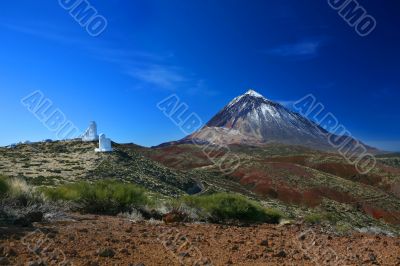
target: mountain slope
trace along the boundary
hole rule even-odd
[[[277,144],[270,144],[261,146],[231,145],[229,152],[238,156],[241,162],[238,168],[228,175],[222,175],[218,166],[211,161],[203,151],[201,146],[186,144],[180,144],[144,150],[140,151],[150,158],[163,164],[168,167],[184,171],[199,172],[195,175],[200,177],[200,173],[212,174],[200,178],[206,187],[223,188],[267,201],[270,206],[277,207],[271,201],[276,200],[279,205],[296,206],[295,209],[304,207],[309,210],[316,208],[331,212],[336,216],[353,214],[357,216],[361,214],[395,224],[400,224],[400,167],[386,166],[386,160],[380,159],[374,169],[369,174],[359,174],[354,165],[349,164],[343,157],[338,154],[308,149],[300,146]],[[226,154],[222,152],[216,155],[215,160],[223,158]],[[346,206],[346,210],[340,210],[340,205]],[[363,225],[365,221],[361,222],[357,217],[358,222]],[[248,190],[242,192],[239,187]]]
[[[250,90],[244,94],[235,98],[219,112],[200,130],[176,143],[212,143],[222,145],[237,144],[260,145],[270,143],[279,143],[293,145],[300,145],[316,149],[327,150],[334,150],[328,141],[329,133],[312,121],[296,113],[289,110],[280,104],[269,100],[253,90]],[[349,148],[355,147],[357,141],[353,139],[348,144]],[[370,147],[365,146],[370,151],[378,151]]]

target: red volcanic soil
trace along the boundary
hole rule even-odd
[[[347,179],[353,181],[365,184],[374,186],[378,185],[382,182],[384,174],[400,174],[400,169],[384,165],[385,164],[377,163],[378,170],[380,168],[380,175],[374,174],[370,174],[360,175],[354,165],[343,162],[335,162],[313,163],[307,161],[308,156],[287,156],[285,157],[275,157],[266,159],[266,162],[278,162],[296,164],[309,167],[319,171],[323,172]],[[381,184],[380,187],[386,191],[388,191],[384,184]]]
[[[362,207],[364,211],[364,212],[368,214],[376,219],[381,219],[385,220],[388,223],[396,224],[400,224],[400,212],[384,210],[370,205],[368,204],[363,204]]]
[[[379,162],[377,163],[377,167],[379,167],[383,172],[391,174],[400,175],[400,168],[393,167],[383,164]]]
[[[213,164],[213,160],[217,160],[222,157],[226,154],[227,150],[222,148],[202,146],[202,149],[196,147],[184,146],[170,146],[157,149],[147,155],[151,159],[159,162],[169,167],[181,170],[186,170],[209,165]]]
[[[270,172],[266,171],[242,169],[237,170],[233,175],[243,185],[249,188],[256,193],[260,195],[278,199],[286,203],[315,207],[321,203],[324,197],[343,203],[352,203],[357,201],[347,193],[340,192],[326,187],[314,188],[307,190],[301,190],[285,181],[285,171],[289,171],[289,173],[302,178],[308,178],[312,175],[306,169],[296,165],[288,163],[269,163],[273,165],[273,171]]]
[[[323,163],[315,164],[311,167],[317,170],[335,175],[344,178],[350,178],[358,174],[358,172],[355,166],[353,165],[341,163],[334,163],[330,162],[332,163]]]
[[[327,233],[317,227],[309,227],[300,224],[284,225],[262,225],[246,227],[227,226],[208,224],[151,224],[147,222],[134,223],[122,218],[99,216],[88,216],[75,215],[73,221],[44,224],[35,224],[35,228],[28,229],[16,228],[0,228],[0,262],[4,265],[193,265],[400,265],[400,238],[357,233],[346,236],[339,236]]]
[[[148,157],[153,160],[157,161],[168,167],[169,167],[181,170],[190,169],[205,166],[211,164],[210,160],[207,157],[202,151],[198,151],[194,152],[194,151],[182,146],[169,146],[171,147],[166,147],[156,150],[157,152],[148,153]]]
[[[313,208],[319,206],[322,202],[324,197],[341,203],[357,205],[358,200],[348,193],[338,191],[332,188],[322,186],[317,188],[304,189],[300,189],[296,186],[285,181],[285,170],[289,169],[289,173],[294,173],[301,178],[308,178],[312,175],[300,166],[287,163],[266,163],[273,165],[273,171],[261,170],[238,169],[233,175],[240,183],[259,195],[265,197],[277,199],[285,203],[299,205]],[[364,204],[360,205],[360,209],[375,219],[382,219],[389,223],[400,224],[400,213],[380,208],[371,204]],[[371,180],[372,176],[370,176],[362,181],[368,184],[367,180]],[[400,186],[395,188],[398,193],[400,190]],[[392,188],[392,192],[396,190]]]
[[[325,197],[338,202],[356,205],[358,199],[352,197],[350,193],[341,192],[327,186],[323,186],[316,188],[304,189],[307,185],[307,180],[314,177],[314,173],[310,168],[321,172],[330,174],[350,180],[364,185],[377,187],[400,198],[400,185],[386,183],[382,177],[385,174],[394,174],[399,173],[400,169],[389,167],[378,163],[377,167],[381,170],[379,173],[372,173],[365,175],[360,175],[353,165],[342,162],[333,162],[326,156],[326,162],[314,163],[310,161],[310,156],[299,155],[297,156],[288,156],[270,157],[260,160],[255,158],[250,165],[243,165],[234,172],[231,176],[239,183],[254,192],[263,197],[274,198],[286,203],[310,207],[315,207],[321,204]],[[171,167],[178,169],[189,169],[208,165],[212,164],[203,151],[199,150],[195,150],[189,146],[172,146],[163,148],[156,153],[150,154],[151,158]],[[391,212],[388,208],[383,209],[372,205],[370,207],[360,206],[360,209],[374,218],[383,219],[388,222],[393,223],[400,223],[397,219],[392,217],[400,216]],[[223,151],[210,150],[210,156],[217,158],[223,155]],[[288,180],[289,177],[294,178],[305,185],[302,190],[299,185],[293,183]]]
[[[289,156],[285,157],[272,157],[265,160],[267,162],[282,162],[298,164],[302,165],[306,165],[307,157],[305,156]]]

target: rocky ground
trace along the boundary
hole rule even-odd
[[[400,265],[400,239],[395,237],[357,233],[346,236],[325,232],[322,228],[305,226],[301,224],[265,225],[242,227],[207,224],[165,224],[161,222],[133,222],[126,218],[101,216],[72,214],[70,219],[49,223],[35,223],[33,228],[0,227],[0,265]]]

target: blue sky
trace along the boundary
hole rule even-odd
[[[289,103],[311,93],[351,131],[353,135],[369,144],[388,150],[400,150],[400,113],[398,107],[400,96],[400,33],[398,29],[400,6],[397,0],[374,1],[358,0],[377,21],[377,27],[368,37],[360,37],[325,1],[297,0],[193,0],[189,1],[139,0],[89,1],[108,22],[106,30],[99,37],[92,37],[54,0],[36,1],[17,0],[0,2],[0,89],[1,123],[0,146],[27,139],[33,141],[56,137],[54,133],[49,130],[20,103],[21,98],[38,89],[78,127],[83,130],[92,119],[98,122],[100,132],[104,132],[116,142],[132,142],[147,146],[181,138],[183,134],[155,105],[173,92],[206,122],[232,98],[252,88],[273,100]]]

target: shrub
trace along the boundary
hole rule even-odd
[[[324,215],[316,213],[312,213],[314,214],[310,214],[304,217],[306,218],[304,218],[305,222],[306,222],[310,224],[319,224],[324,220],[326,219]]]
[[[329,220],[327,214],[323,213],[311,213],[313,214],[309,214],[303,218],[306,223],[313,224],[319,224],[323,221],[325,221]]]
[[[10,178],[9,180],[8,178],[9,190],[9,196],[12,198],[19,198],[31,193],[32,191],[32,189],[27,183],[24,179],[20,178]]]
[[[341,222],[337,224],[336,224],[335,228],[337,233],[342,234],[346,234],[352,231],[353,230],[353,226],[352,228],[351,224],[345,222]]]
[[[340,216],[339,216],[332,212],[320,211],[319,213],[318,211],[315,213],[311,213],[304,217],[305,222],[309,223],[310,224],[319,224],[323,222],[327,222],[333,225],[337,224],[341,219]]]
[[[4,187],[3,188],[0,188],[3,192],[0,192],[0,196],[10,204],[12,205],[26,207],[26,206],[38,203],[42,203],[42,199],[41,194],[36,192],[31,186],[29,186],[25,180],[21,178],[0,178],[0,187]],[[4,188],[7,189],[4,191]]]
[[[111,214],[114,215],[123,212],[127,212],[134,208],[139,208],[149,203],[150,201],[145,192],[145,190],[135,185],[109,180],[99,181],[94,183],[82,182],[64,185],[54,188],[50,188],[44,189],[44,194],[51,200],[56,201],[60,200],[67,201],[72,201],[79,204],[81,211],[91,213]]]
[[[243,196],[236,194],[219,193],[215,194],[202,196],[186,196],[181,199],[181,203],[185,204],[192,208],[196,208],[203,212],[203,217],[209,217],[209,219],[215,222],[227,222],[231,221],[250,222],[257,222],[278,223],[282,215],[277,211],[269,209],[265,209],[256,202],[248,199]]]
[[[9,186],[7,182],[5,177],[0,176],[0,198],[1,198],[5,197],[9,189]]]

